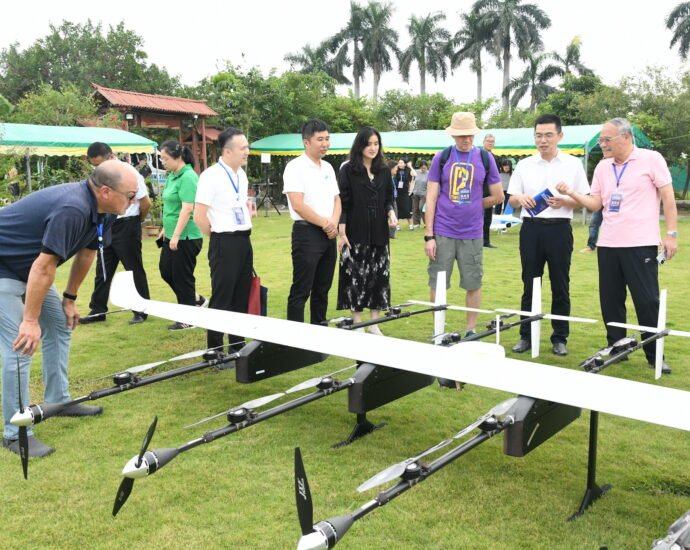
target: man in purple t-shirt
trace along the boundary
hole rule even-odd
[[[435,155],[429,172],[426,202],[426,218],[425,253],[430,258],[428,270],[431,301],[435,300],[436,277],[441,270],[447,273],[446,281],[449,288],[454,262],[457,262],[460,273],[460,287],[466,290],[466,306],[476,308],[480,307],[481,297],[483,238],[483,219],[484,209],[503,202],[504,197],[499,173],[493,156],[488,154],[488,160],[482,157],[486,153],[473,145],[474,137],[479,131],[473,113],[457,112],[452,116],[451,125],[445,130],[455,139],[455,145]],[[475,330],[477,313],[467,312],[467,334],[473,334]],[[490,195],[483,199],[483,186],[485,182],[489,185]],[[485,165],[489,167],[487,176]]]

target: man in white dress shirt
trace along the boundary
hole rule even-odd
[[[253,251],[250,239],[252,225],[251,218],[256,215],[255,205],[249,203],[248,190],[248,180],[242,166],[246,165],[249,152],[249,145],[246,137],[240,129],[230,127],[221,132],[218,138],[218,145],[222,152],[219,161],[200,174],[195,200],[194,221],[202,232],[210,238],[208,253],[212,291],[209,308],[247,314],[253,267]],[[222,352],[224,334],[214,331],[208,331],[207,340],[209,351],[203,358],[212,359]],[[245,344],[241,337],[229,335],[229,353],[239,350]]]
[[[521,206],[523,222],[520,233],[520,252],[522,268],[523,291],[521,305],[523,311],[531,310],[533,278],[543,276],[544,266],[548,265],[552,296],[551,314],[570,316],[569,275],[573,245],[571,222],[574,208],[579,205],[575,200],[556,191],[556,185],[563,183],[583,194],[589,194],[589,187],[582,162],[577,158],[559,151],[558,144],[563,137],[560,117],[552,114],[544,114],[537,118],[535,125],[535,142],[538,153],[519,162],[511,179],[508,190],[510,204],[514,207]],[[553,354],[561,356],[567,355],[567,340],[569,333],[569,322],[553,319],[551,340]],[[520,326],[520,339],[511,350],[517,353],[522,353],[530,349],[530,323],[525,323]],[[553,195],[540,201],[534,201],[541,193]]]
[[[283,192],[287,195],[290,214],[293,221],[292,240],[293,279],[288,299],[287,319],[304,323],[304,308],[306,301],[310,298],[310,323],[320,324],[326,321],[328,297],[334,274],[336,258],[336,239],[341,209],[338,185],[333,167],[324,160],[330,146],[330,139],[327,125],[322,120],[314,119],[307,122],[301,130],[305,152],[287,164],[283,176],[284,187]]]

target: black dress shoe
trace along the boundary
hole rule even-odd
[[[28,436],[28,456],[40,458],[47,456],[54,452],[55,449],[44,444],[32,435]],[[18,440],[12,440],[3,438],[3,447],[16,454],[20,455],[19,443]]]
[[[142,313],[135,312],[132,319],[129,322],[130,325],[139,324],[145,322],[147,318],[147,315]]]
[[[103,408],[99,406],[89,406],[80,404],[76,404],[59,411],[52,416],[71,417],[75,417],[96,416],[102,414]]]
[[[524,339],[520,339],[512,348],[513,353],[523,353],[530,349],[531,345],[529,341]]]
[[[489,243],[490,244],[484,244],[483,247],[485,248],[489,248],[494,249],[498,248],[498,247]]]
[[[95,312],[91,311],[88,315],[79,319],[79,324],[88,324],[98,322],[102,322],[106,320],[106,315],[102,312]]]
[[[664,361],[662,361],[662,374],[670,374],[673,372],[672,371],[669,365]],[[654,369],[655,365],[653,363],[649,363],[649,367]]]
[[[568,354],[566,344],[562,342],[555,342],[552,349],[553,354],[560,356],[565,356]]]

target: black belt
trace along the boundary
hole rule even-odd
[[[525,217],[522,222],[526,222],[547,225],[553,225],[570,223],[572,219],[566,218],[547,218]]]
[[[251,234],[251,230],[238,230],[238,231],[216,232],[212,232],[211,236],[250,236]]]
[[[319,229],[321,229],[320,227],[305,220],[295,220],[294,223],[295,225],[299,225],[303,226],[312,227]]]

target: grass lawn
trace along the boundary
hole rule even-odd
[[[356,487],[371,475],[454,434],[508,395],[490,389],[469,386],[462,392],[440,389],[437,384],[368,414],[371,420],[388,426],[345,448],[334,450],[330,446],[346,437],[354,423],[345,391],[183,454],[151,478],[136,481],[131,497],[114,521],[111,512],[123,465],[136,453],[154,414],[160,418],[151,448],[174,447],[224,425],[224,418],[185,431],[182,426],[255,397],[281,391],[307,378],[349,365],[349,359],[331,358],[324,363],[252,385],[236,384],[232,370],[199,372],[101,400],[104,416],[84,419],[53,418],[36,427],[36,435],[58,450],[50,458],[31,461],[28,482],[22,479],[19,457],[0,451],[0,478],[2,486],[0,548],[157,548],[203,548],[254,549],[295,548],[300,533],[294,507],[293,447],[301,446],[312,489],[315,521],[350,512],[376,494],[357,494]],[[576,522],[565,521],[578,507],[585,487],[589,412],[583,417],[528,456],[520,459],[504,456],[500,438],[488,441],[403,496],[354,525],[339,547],[354,549],[600,549],[646,549],[690,506],[689,433],[606,415],[600,416],[598,482],[612,484],[614,489]],[[77,329],[72,346],[70,374],[74,398],[108,385],[83,381],[204,347],[205,331],[169,332],[164,320],[152,318],[142,325],[128,326],[129,312]],[[256,220],[253,236],[256,269],[269,289],[269,316],[284,317],[291,275],[289,216],[262,216]],[[521,291],[517,230],[491,237],[499,249],[486,251],[483,308],[518,307]],[[429,298],[421,232],[403,229],[391,244],[393,302]],[[576,223],[571,282],[572,316],[599,318],[596,256],[577,253],[586,241],[586,226]],[[661,287],[669,289],[668,319],[670,327],[688,331],[690,254],[683,248],[690,221],[680,220],[681,254],[660,269]],[[602,323],[595,325],[572,324],[567,358],[550,354],[548,324],[542,328],[542,362],[572,369],[606,343]],[[665,355],[674,372],[657,383],[680,389],[690,389],[690,361],[682,350],[689,348],[687,340],[668,338]],[[382,325],[386,335],[423,341],[432,334],[431,314]],[[173,294],[158,276],[156,245],[151,238],[143,243],[152,298],[173,302]],[[626,363],[609,368],[606,374],[656,384],[641,352]],[[196,272],[199,292],[208,296],[210,287],[205,245]],[[39,359],[32,370],[32,402],[43,401]],[[80,310],[85,316],[94,278],[90,276],[79,293]],[[449,312],[449,328],[464,330],[464,314]],[[448,302],[463,303],[456,272]],[[502,334],[507,350],[519,338],[515,329]],[[59,270],[58,289],[64,289],[68,268]],[[336,317],[334,283],[329,314]],[[545,279],[545,308],[549,308],[550,292]]]

